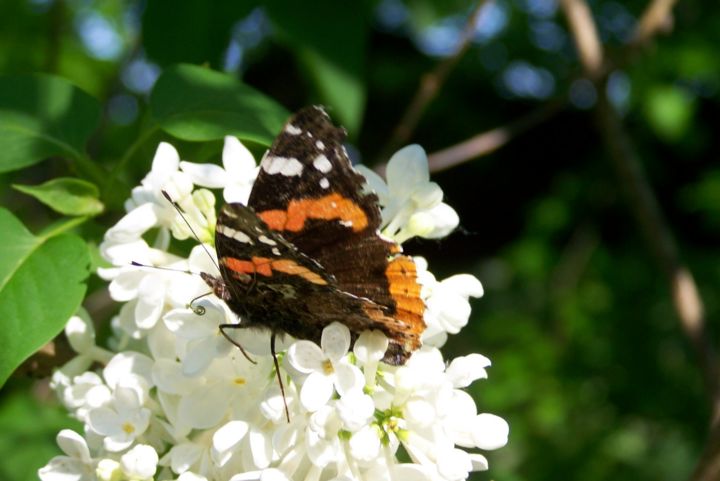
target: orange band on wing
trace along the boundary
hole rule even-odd
[[[271,260],[267,258],[256,257],[252,257],[250,261],[229,257],[222,258],[222,262],[229,270],[243,274],[252,274],[257,273],[264,276],[272,276],[271,264]]]
[[[397,311],[394,316],[399,319],[405,321],[411,328],[411,332],[420,334],[426,327],[423,317],[425,305],[420,295],[421,288],[417,281],[417,274],[414,261],[410,258],[406,256],[401,256],[390,261],[386,269],[385,274],[389,284],[390,294],[396,304]]]
[[[221,260],[223,265],[232,271],[242,274],[259,274],[268,277],[272,276],[273,271],[279,272],[291,275],[296,275],[312,283],[322,285],[327,285],[327,281],[316,273],[298,264],[294,260],[285,259],[273,260],[268,258],[258,257],[252,257],[249,261],[230,257],[226,257]]]
[[[297,232],[303,229],[305,222],[309,219],[332,220],[336,219],[345,223],[356,232],[364,230],[368,224],[368,219],[364,211],[353,201],[343,197],[337,193],[333,193],[320,198],[314,199],[293,200],[289,202],[287,210],[267,210],[257,214],[271,229],[279,231],[288,231]]]

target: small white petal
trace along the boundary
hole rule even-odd
[[[192,427],[199,429],[208,429],[217,425],[225,415],[231,400],[226,388],[220,383],[201,387],[192,393],[181,398],[178,411],[179,417]]]
[[[300,392],[300,401],[304,408],[311,412],[317,411],[329,401],[333,393],[333,385],[332,378],[323,374],[317,372],[313,372],[305,379]]]
[[[348,352],[351,341],[351,336],[348,327],[338,322],[334,322],[323,329],[321,340],[321,344],[322,350],[326,357],[333,361],[338,361]]]
[[[366,383],[362,371],[356,366],[342,361],[333,365],[335,372],[335,387],[337,391],[341,396],[354,391],[361,391]]]
[[[450,480],[461,480],[466,479],[469,473],[472,469],[472,463],[468,453],[459,449],[449,449],[440,453],[437,453],[438,463],[438,471],[443,478]]]
[[[91,462],[90,454],[87,443],[83,437],[74,431],[67,429],[63,429],[58,434],[56,438],[57,443],[61,450],[70,457],[75,458],[84,463],[88,463]]]
[[[154,448],[148,445],[141,444],[135,446],[121,457],[120,464],[125,474],[132,479],[147,479],[153,477],[157,469],[158,455]]]
[[[75,352],[81,354],[89,352],[95,345],[95,335],[92,323],[87,321],[79,316],[72,316],[68,321],[65,327],[65,333],[71,346]]]
[[[436,413],[432,404],[424,399],[412,399],[405,404],[405,417],[408,422],[421,427],[426,427],[433,423],[436,419]]]
[[[267,468],[270,464],[272,459],[272,450],[271,437],[256,429],[251,429],[248,435],[249,442],[252,459],[256,468],[261,469]]]
[[[249,150],[234,136],[226,136],[224,140],[224,145],[222,154],[223,164],[228,173],[231,178],[236,178],[242,175],[249,175],[256,167],[256,162]],[[248,180],[253,180],[250,176]]]
[[[153,360],[143,354],[130,351],[124,351],[115,355],[106,366],[103,371],[103,377],[110,388],[115,388],[119,381],[131,373],[139,376],[146,380],[149,386],[152,386],[152,372]]]
[[[153,173],[165,173],[169,174],[175,171],[177,171],[180,159],[178,152],[171,144],[162,141],[158,146],[153,160],[151,169]]]
[[[287,353],[288,360],[292,367],[301,373],[308,374],[312,372],[323,372],[325,357],[321,348],[312,342],[305,340],[300,340],[291,345]]]
[[[194,184],[209,188],[223,188],[226,184],[228,180],[227,174],[223,168],[213,164],[201,164],[182,161],[180,164],[180,168],[189,175]]]
[[[430,218],[433,226],[433,230],[422,237],[433,239],[441,238],[446,236],[456,229],[459,224],[459,217],[456,211],[451,207],[444,203],[440,203],[425,213]]]
[[[377,362],[381,360],[387,350],[389,341],[384,333],[378,330],[367,330],[360,334],[354,346],[353,351],[360,362],[365,363],[373,361]]]
[[[90,410],[87,418],[87,422],[90,428],[96,433],[105,436],[111,436],[120,432],[120,425],[121,421],[116,412],[111,409],[104,407]]]
[[[484,471],[488,470],[489,466],[487,459],[481,454],[471,453],[470,457],[472,465],[472,471]]]
[[[429,178],[429,173],[427,156],[423,148],[417,144],[413,144],[405,147],[394,154],[388,162],[386,173],[387,182],[389,187],[393,194],[397,193],[401,195],[408,194],[417,185],[428,182]]]
[[[144,232],[157,225],[158,221],[154,206],[148,203],[140,206],[129,212],[105,233],[105,240],[125,243],[137,240]]]
[[[147,272],[139,268],[124,268],[120,270],[118,275],[113,279],[108,288],[111,298],[119,302],[126,302],[137,297],[139,283],[147,274]]]
[[[357,165],[353,167],[364,176],[370,189],[378,195],[381,205],[384,205],[389,195],[388,187],[382,178],[377,173],[363,165]]]
[[[171,448],[169,455],[171,469],[176,473],[185,473],[194,464],[200,459],[203,451],[203,446],[193,443],[181,443]]]
[[[484,413],[478,415],[473,421],[472,426],[473,438],[477,447],[486,450],[493,450],[502,447],[508,443],[509,425],[503,418],[489,413]]]
[[[366,426],[352,435],[351,439],[349,440],[350,452],[353,457],[361,461],[366,462],[374,460],[380,454],[381,444],[376,427],[371,426]]]
[[[162,317],[167,328],[179,337],[186,340],[193,340],[202,339],[215,334],[218,329],[218,323],[216,318],[210,319],[217,315],[215,309],[209,309],[204,305],[206,308],[206,315],[200,316],[191,310],[184,308],[173,309]]]
[[[195,340],[188,343],[188,349],[182,363],[183,372],[186,376],[193,377],[204,373],[211,363],[217,356],[217,352],[216,345],[218,340],[226,344],[230,344],[221,339],[216,339],[212,337],[207,337],[201,339]]]
[[[219,452],[224,452],[233,449],[246,435],[249,429],[248,423],[239,420],[235,420],[227,423],[217,430],[214,434],[212,440],[213,449],[217,450]]]
[[[354,432],[366,425],[373,415],[375,407],[373,400],[369,395],[365,394],[360,390],[356,390],[342,397],[336,404],[338,414],[343,423],[345,429]]]
[[[474,381],[478,379],[484,379],[488,377],[485,368],[491,365],[491,361],[486,357],[476,353],[456,358],[452,361],[446,370],[446,374],[455,388],[463,388],[468,386]]]

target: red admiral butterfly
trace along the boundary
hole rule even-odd
[[[218,217],[215,242],[222,278],[203,273],[202,277],[213,290],[242,319],[241,324],[224,327],[262,327],[270,329],[273,354],[275,335],[282,333],[319,343],[323,328],[336,320],[349,327],[354,341],[363,330],[377,329],[385,333],[390,342],[383,360],[391,365],[402,365],[421,344],[420,336],[425,328],[423,317],[425,307],[421,298],[414,260],[400,254],[400,246],[380,234],[381,217],[377,196],[364,190],[365,178],[353,169],[343,144],[346,135],[344,129],[335,127],[322,107],[307,107],[292,116],[261,161],[261,167],[247,206],[234,202],[223,206]]]

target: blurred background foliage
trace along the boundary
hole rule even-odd
[[[566,21],[554,0],[495,0],[482,9],[468,49],[422,117],[411,139],[433,152],[542,111],[541,119],[496,151],[434,175],[461,218],[461,229],[442,242],[410,241],[405,250],[426,256],[439,278],[461,271],[474,273],[485,284],[486,297],[476,302],[469,327],[447,345],[451,356],[478,350],[494,360],[489,379],[473,386],[481,410],[503,415],[511,424],[510,445],[489,455],[491,471],[474,475],[474,479],[521,480],[567,479],[631,481],[688,479],[706,438],[710,410],[695,356],[677,322],[667,285],[631,217],[592,114],[599,97],[595,86],[583,76]],[[8,170],[0,176],[2,203],[35,232],[59,216],[10,184],[38,184],[67,173],[98,183],[105,211],[77,229],[92,246],[122,213],[122,202],[148,169],[158,140],[175,143],[184,159],[218,162],[221,142],[212,121],[193,130],[182,115],[193,121],[195,104],[225,106],[227,115],[243,115],[242,97],[231,99],[222,92],[248,88],[277,101],[273,118],[248,119],[260,127],[241,136],[260,154],[273,127],[287,112],[311,103],[327,104],[334,119],[348,128],[352,153],[368,164],[385,161],[383,150],[424,75],[454,53],[474,4],[458,0],[295,1],[172,0],[2,0],[0,23],[0,74],[46,73],[60,76],[98,101],[76,98],[79,115],[59,119],[57,126],[81,152],[76,156],[55,150],[36,152],[30,168]],[[720,18],[717,7],[695,0],[678,3],[670,30],[640,51],[628,47],[636,23],[649,0],[593,0],[590,5],[606,50],[616,63],[608,78],[606,95],[621,116],[686,261],[697,279],[710,321],[719,317],[720,253],[720,137],[716,132],[720,114]],[[53,439],[59,428],[72,425],[42,382],[15,375],[0,393],[0,480],[29,480],[57,449]],[[13,76],[0,80],[0,105],[28,105],[49,111],[32,82]],[[92,276],[86,306],[100,324],[107,323],[115,307],[102,302],[104,283]],[[216,98],[196,87],[204,82],[216,86]],[[12,158],[6,138],[2,155]]]

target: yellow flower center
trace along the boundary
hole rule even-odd
[[[239,386],[245,385],[246,383],[246,379],[242,377],[238,377],[234,379],[234,383]]]
[[[135,430],[135,429],[134,425],[129,422],[125,422],[124,424],[123,422],[122,429],[123,431],[128,434],[132,434]]]
[[[324,373],[327,375],[334,373],[334,369],[332,363],[329,359],[327,359],[323,361],[322,365]]]

